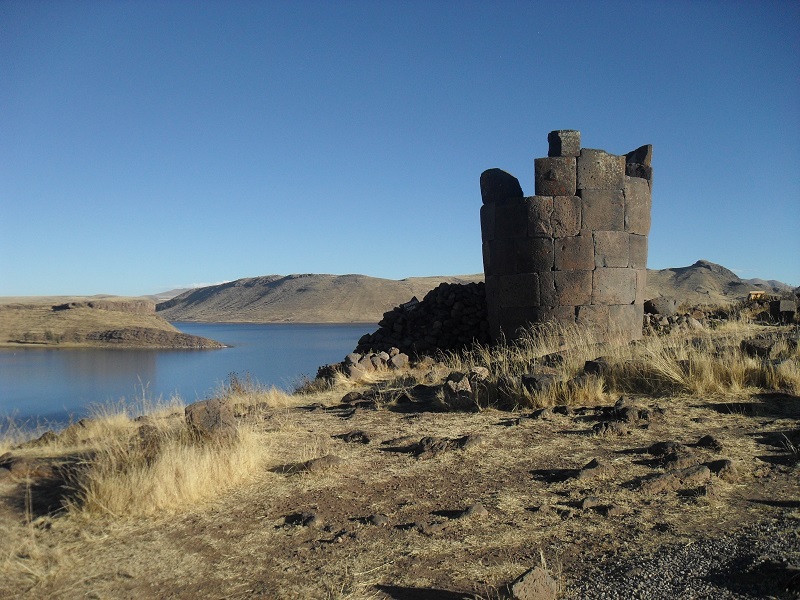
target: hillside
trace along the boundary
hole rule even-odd
[[[482,274],[456,277],[428,277],[394,280],[375,278],[362,275],[331,275],[308,274],[284,276],[276,275],[242,279],[223,284],[190,290],[157,305],[158,314],[170,321],[233,322],[283,322],[316,323],[353,322],[376,323],[382,318],[383,313],[415,296],[421,300],[427,292],[443,282],[464,283],[483,280]],[[746,297],[750,290],[759,289],[772,293],[789,288],[783,284],[758,280],[741,280],[733,271],[702,259],[691,266],[648,271],[648,298],[660,296],[675,298],[682,304],[725,303]]]
[[[443,282],[464,283],[482,280],[482,275],[455,277],[427,277],[393,280],[357,275],[343,275],[308,274],[283,276],[275,275],[244,279],[189,291],[157,306],[159,315],[170,321],[239,322],[262,322],[339,323],[354,322],[375,323],[381,319],[383,313],[415,296],[420,300],[429,291]]]
[[[155,313],[155,303],[145,298],[131,298],[104,296],[87,297],[12,297],[0,298],[0,346],[117,347],[186,348],[220,348],[222,344],[203,338],[181,333],[171,324]]]

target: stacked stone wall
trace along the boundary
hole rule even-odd
[[[652,146],[644,146],[624,156],[614,155],[601,150],[580,148],[580,132],[565,130],[550,132],[548,157],[534,159],[535,196],[525,197],[517,178],[499,169],[486,170],[481,176],[481,222],[489,329],[492,339],[514,339],[519,329],[527,324],[552,320],[567,324],[576,323],[589,326],[601,340],[613,334],[632,340],[642,337],[643,308],[646,280],[647,240],[650,224],[652,173]]]
[[[486,302],[485,287],[483,283],[456,284],[443,283],[426,294],[421,302],[415,298],[385,313],[376,332],[362,336],[355,351],[359,353],[389,351],[394,348],[411,355],[431,354],[437,351],[460,350],[473,342],[486,343],[490,341]]]

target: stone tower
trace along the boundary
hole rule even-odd
[[[578,323],[590,327],[600,340],[612,334],[631,341],[642,336],[643,306],[646,281],[647,240],[650,224],[652,176],[652,146],[646,145],[624,156],[613,155],[601,150],[581,149],[579,131],[561,130],[548,134],[549,157],[534,159],[536,195],[525,198],[517,178],[499,169],[489,169],[481,175],[480,184],[482,197],[481,222],[487,305],[491,335],[494,340],[517,338],[519,328],[528,324],[553,320],[566,324]]]

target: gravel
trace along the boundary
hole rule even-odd
[[[667,545],[641,556],[620,558],[610,557],[597,564],[589,566],[579,581],[568,581],[562,599],[644,600],[709,599],[800,599],[800,520],[788,517],[749,526],[737,532],[713,538],[705,538],[683,545]]]

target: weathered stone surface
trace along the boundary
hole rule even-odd
[[[604,333],[608,330],[609,324],[609,307],[604,305],[585,305],[577,307],[576,323],[587,327],[596,333]]]
[[[211,399],[193,403],[187,406],[184,412],[187,425],[192,433],[200,437],[209,438],[229,437],[236,434],[236,422],[232,403],[219,399]]]
[[[534,307],[539,305],[539,286],[538,275],[535,273],[522,273],[514,275],[506,275],[498,276],[499,296],[500,307]]]
[[[514,241],[514,249],[513,268],[512,272],[517,273],[527,273],[548,271],[552,270],[554,263],[554,249],[553,240],[548,238],[523,238]]]
[[[534,159],[535,175],[535,194],[541,196],[574,196],[576,192],[576,159],[571,157],[558,157],[554,158],[540,158]]]
[[[530,325],[540,320],[539,315],[539,311],[535,308],[527,308],[511,307],[501,310],[498,321],[498,329],[509,339],[516,338],[519,330],[530,327]]]
[[[626,163],[637,163],[649,167],[652,165],[652,145],[648,145],[641,146],[635,150],[628,153],[625,156]]]
[[[593,295],[592,288],[592,279],[593,271],[587,270],[585,271],[557,271],[554,273],[555,277],[555,284],[559,306],[576,306],[591,304]]]
[[[495,203],[481,205],[480,211],[480,219],[481,225],[482,241],[486,242],[495,238],[495,233],[496,229],[495,224]]]
[[[651,193],[650,188],[645,180],[637,178],[626,177],[624,191],[625,204],[624,211],[624,230],[630,233],[641,235],[648,235],[650,229],[651,217]]]
[[[632,269],[616,268],[603,268],[594,271],[591,299],[591,304],[633,304],[636,294],[636,271]]]
[[[630,254],[630,235],[621,231],[595,231],[593,235],[594,241],[594,265],[597,267],[612,267],[623,268],[629,266]]]
[[[501,202],[510,198],[520,198],[524,196],[522,189],[517,178],[501,169],[493,168],[485,171],[481,174],[480,181],[480,185],[482,200],[484,204],[496,202]]]
[[[585,231],[582,235],[556,239],[554,241],[554,248],[555,252],[554,261],[555,269],[560,271],[573,270],[590,270],[594,268],[595,264],[595,251],[591,233],[590,231]]]
[[[791,323],[797,311],[797,305],[795,301],[786,299],[771,301],[769,305],[770,315],[776,322],[783,323]]]
[[[579,196],[557,196],[553,198],[553,208],[550,223],[550,230],[553,237],[558,238],[577,235],[581,231],[582,215],[582,202]]]
[[[529,570],[516,579],[510,586],[511,596],[513,600],[556,600],[558,592],[558,583],[550,574],[547,570],[540,566],[538,566]]]
[[[345,462],[343,459],[335,455],[327,455],[306,461],[300,465],[300,470],[312,473],[318,473],[337,466]]]
[[[388,362],[389,367],[393,369],[402,369],[407,367],[409,363],[409,356],[404,353],[398,353],[390,358]]]
[[[579,191],[582,202],[582,228],[597,231],[623,231],[625,219],[625,199],[622,190],[586,190]]]
[[[629,239],[630,250],[629,265],[631,268],[638,269],[645,269],[647,264],[648,242],[647,236],[634,234],[630,234]]]
[[[527,235],[531,237],[552,237],[551,218],[553,210],[553,196],[531,196],[524,199],[527,212],[526,218],[527,222]]]
[[[625,182],[625,158],[600,150],[583,148],[577,159],[577,165],[576,184],[578,190],[622,190]]]
[[[508,238],[525,237],[528,232],[528,206],[524,199],[520,198],[519,200],[503,202],[494,204],[495,214],[495,225],[496,231],[502,232],[502,236]]]
[[[644,309],[646,313],[668,316],[675,315],[677,312],[677,299],[662,297],[658,297],[645,301],[644,305]]]
[[[543,306],[548,306],[550,307],[558,305],[558,297],[555,285],[555,273],[551,271],[538,273],[539,281],[539,290],[540,304]]]
[[[625,305],[609,305],[609,332],[612,334],[623,334],[628,339],[632,340],[641,339],[643,332],[643,312],[641,304],[629,304]]]
[[[540,307],[539,312],[539,321],[543,322],[548,321],[555,321],[566,325],[575,322],[576,307],[571,305],[565,305],[563,306]]]
[[[580,147],[581,140],[580,131],[574,130],[555,130],[548,133],[548,157],[575,157],[579,156],[581,148]]]
[[[643,268],[641,269],[634,269],[635,273],[635,286],[636,286],[634,303],[638,305],[643,304],[645,300],[647,271],[647,270]]]

